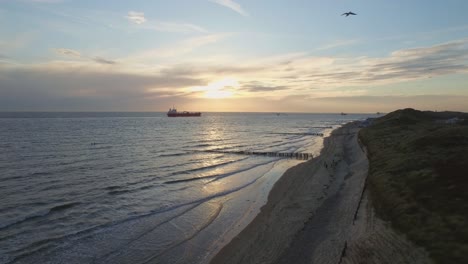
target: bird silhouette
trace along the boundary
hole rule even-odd
[[[343,13],[342,16],[345,15],[347,17],[350,15],[358,15],[354,13],[350,11],[350,12]]]

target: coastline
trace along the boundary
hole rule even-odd
[[[297,233],[303,229],[307,222],[313,218],[317,211],[331,196],[337,192],[345,176],[344,145],[346,134],[352,127],[355,131],[357,127],[354,123],[349,123],[333,131],[330,136],[324,139],[324,146],[319,156],[309,161],[288,169],[276,183],[269,194],[267,203],[262,207],[260,212],[250,224],[243,230],[211,260],[211,263],[272,263],[277,260],[295,239]],[[333,159],[337,164],[332,168]]]
[[[396,233],[375,215],[365,189],[368,170],[368,162],[365,150],[358,141],[358,122],[351,122],[335,130],[324,141],[324,146],[319,156],[309,161],[295,166],[287,170],[275,184],[268,195],[268,200],[254,220],[215,255],[210,264],[223,263],[358,263],[365,261],[372,263],[400,263],[409,259],[413,263],[429,263],[426,252],[415,247],[402,236]],[[395,249],[400,250],[395,254]]]

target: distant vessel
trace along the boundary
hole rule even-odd
[[[167,111],[167,116],[170,117],[197,117],[201,116],[201,112],[189,112],[185,111],[181,112],[178,112],[176,108],[170,108],[168,112]]]
[[[347,115],[347,113],[341,112],[341,115]]]

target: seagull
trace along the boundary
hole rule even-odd
[[[358,15],[354,13],[350,11],[350,12],[343,13],[342,16],[345,15],[347,17],[350,15]]]

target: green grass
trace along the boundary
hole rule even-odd
[[[410,240],[427,249],[433,259],[438,263],[468,263],[468,123],[464,122],[454,125],[450,125],[436,121],[456,117],[468,119],[468,114],[449,112],[423,112],[410,109],[405,109],[393,112],[374,121],[372,125],[360,131],[360,139],[367,146],[370,165],[368,182],[372,197],[378,214],[385,219],[389,220],[396,229],[407,235]]]

